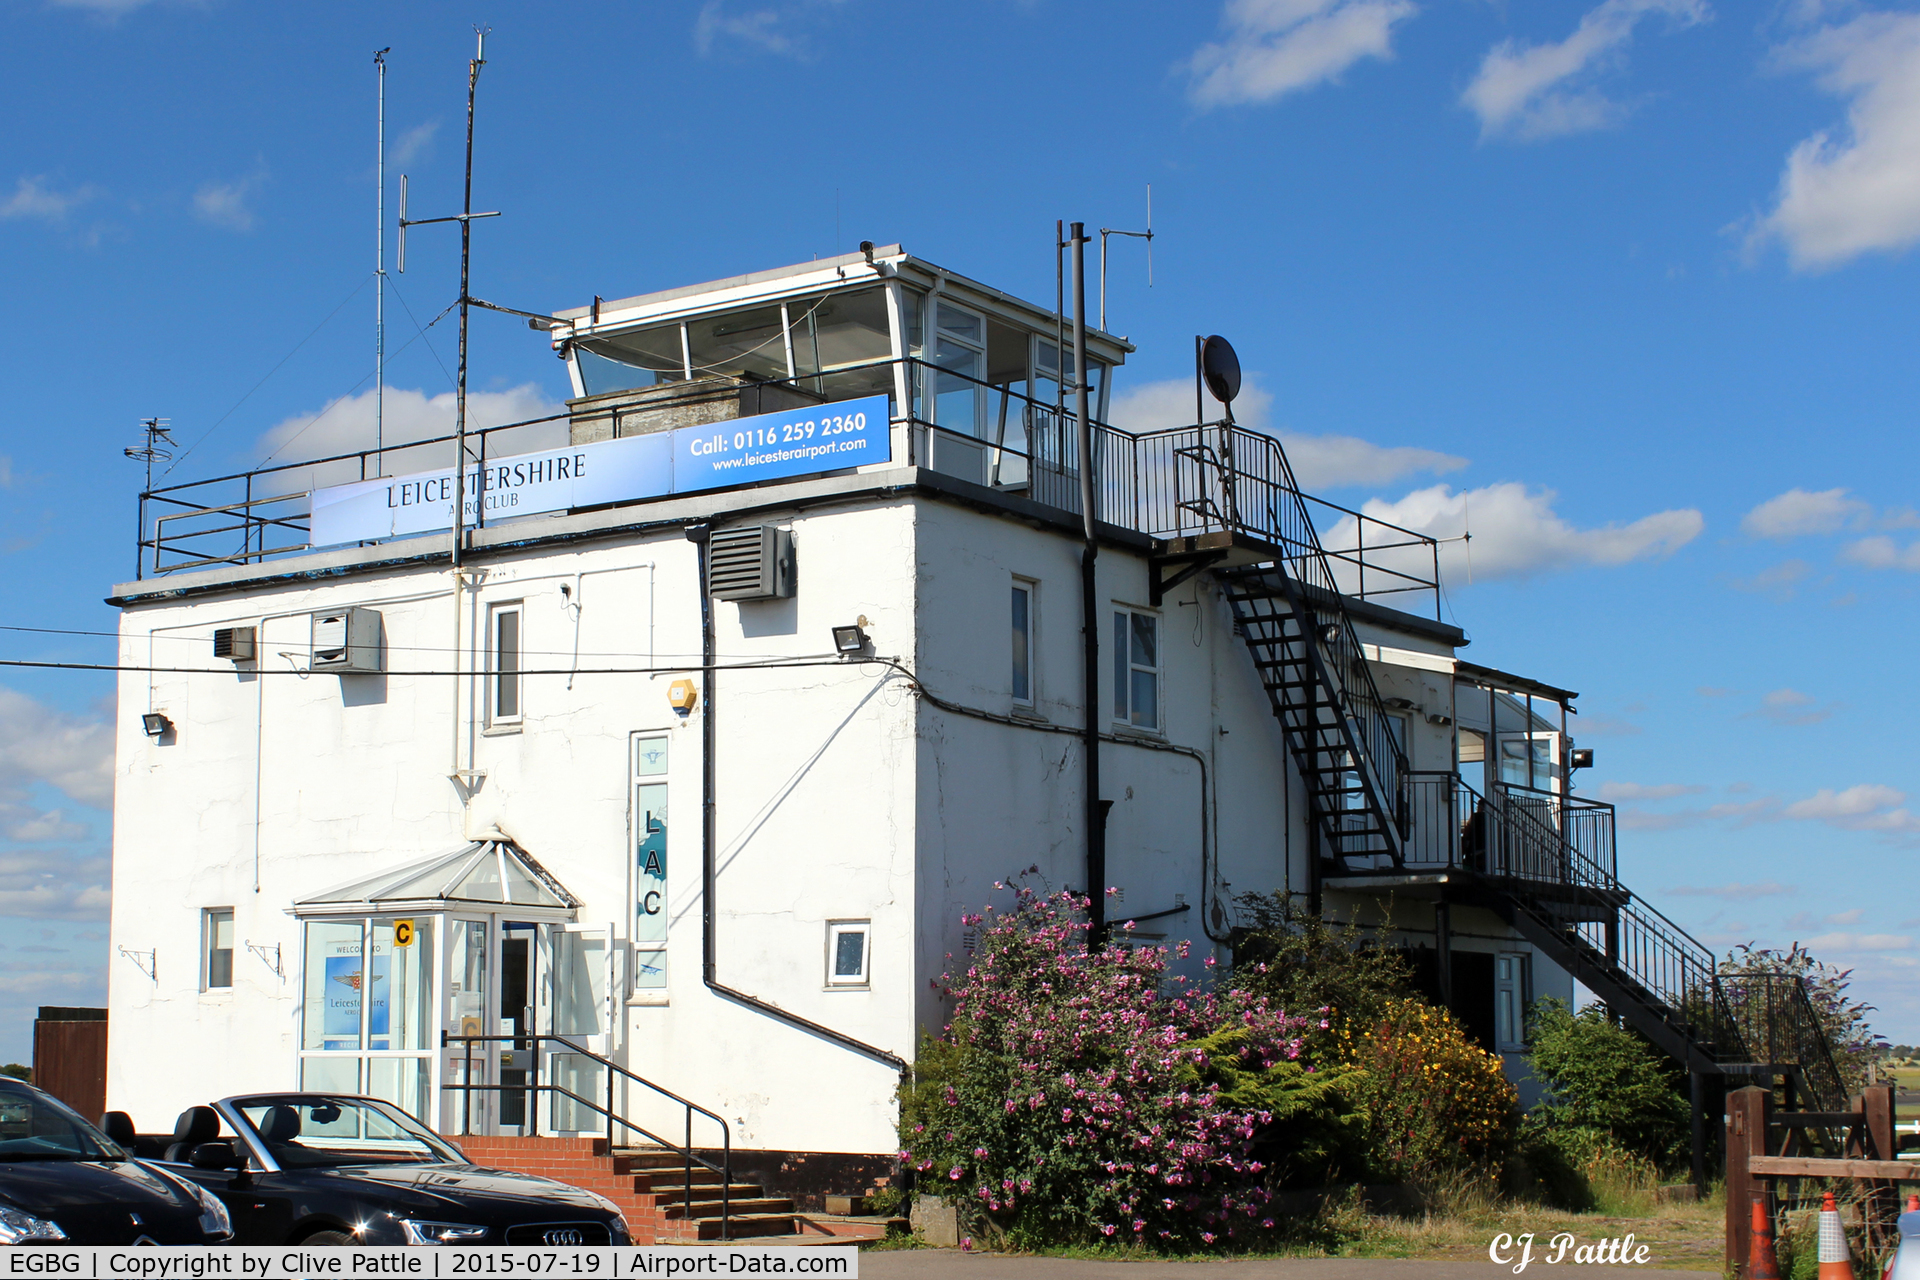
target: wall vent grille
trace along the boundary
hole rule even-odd
[[[793,557],[791,533],[771,526],[747,526],[713,532],[709,542],[708,571],[710,593],[714,599],[741,601],[763,600],[793,596]]]
[[[252,627],[217,628],[213,635],[214,656],[237,662],[253,661],[256,656],[256,629]]]

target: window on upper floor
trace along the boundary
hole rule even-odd
[[[842,987],[867,986],[868,980],[870,922],[865,920],[831,921],[828,926],[827,982],[829,986]]]
[[[1154,730],[1160,729],[1161,671],[1157,615],[1130,609],[1116,609],[1114,616],[1113,668],[1114,672],[1114,720],[1138,728]]]
[[[487,721],[490,726],[518,724],[523,717],[523,641],[522,626],[523,610],[520,602],[491,606],[488,618],[487,693]]]
[[[202,985],[205,990],[228,989],[233,986],[234,934],[234,913],[232,908],[214,908],[202,911],[203,954]]]
[[[1034,629],[1036,586],[1033,582],[1015,578],[1011,590],[1011,643],[1012,653],[1011,686],[1013,702],[1030,707],[1035,701],[1034,676]]]

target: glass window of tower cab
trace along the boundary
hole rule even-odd
[[[1051,488],[1077,484],[1071,316],[1041,309],[988,286],[910,257],[892,245],[818,262],[558,312],[553,344],[573,378],[572,443],[578,444],[878,395],[889,396],[892,420],[911,420],[913,459],[943,473],[1046,500]],[[1105,420],[1111,371],[1134,349],[1125,340],[1091,330],[1085,338],[1089,418]]]

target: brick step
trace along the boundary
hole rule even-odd
[[[730,1240],[757,1237],[786,1237],[789,1241],[797,1235],[794,1214],[736,1215],[730,1219]],[[671,1221],[664,1224],[661,1235],[665,1240],[689,1240],[715,1241],[720,1238],[722,1225],[718,1216],[691,1221]]]
[[[649,1197],[662,1206],[679,1203],[688,1198],[686,1186],[678,1184],[642,1188],[636,1185],[635,1194]],[[733,1204],[738,1205],[764,1196],[760,1184],[744,1183],[729,1184],[728,1194]],[[693,1190],[695,1203],[709,1202],[719,1204],[720,1187],[718,1183],[702,1184],[696,1182]]]
[[[796,1216],[796,1226],[800,1236],[825,1242],[843,1240],[854,1241],[883,1239],[891,1229],[906,1233],[910,1226],[908,1218],[882,1215],[851,1215],[803,1214]]]
[[[686,1163],[683,1158],[675,1157],[669,1161],[648,1157],[623,1155],[611,1157],[611,1167],[616,1174],[641,1174],[684,1178]],[[692,1176],[696,1184],[704,1178],[717,1181],[721,1174],[695,1161],[692,1167]],[[601,1157],[599,1163],[605,1168],[607,1158]]]
[[[773,1214],[793,1215],[794,1207],[791,1198],[762,1196],[746,1200],[732,1200],[726,1206],[724,1211],[737,1220],[745,1216],[763,1216]],[[669,1220],[720,1218],[723,1211],[723,1201],[717,1199],[709,1201],[696,1200],[690,1204],[662,1203],[660,1209],[663,1217]]]

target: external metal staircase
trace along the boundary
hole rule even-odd
[[[1155,599],[1205,569],[1219,579],[1308,795],[1322,885],[1381,888],[1398,883],[1440,894],[1443,900],[1487,906],[1691,1073],[1783,1082],[1788,1090],[1833,1111],[1845,1106],[1845,1083],[1803,984],[1775,975],[1722,975],[1712,952],[1622,884],[1616,875],[1613,807],[1558,793],[1496,783],[1484,797],[1453,772],[1411,772],[1354,627],[1351,599],[1366,597],[1367,556],[1323,547],[1278,441],[1225,424],[1138,436],[1130,493],[1161,543],[1152,572]],[[1387,592],[1406,588],[1409,542],[1399,542],[1374,573],[1387,576]],[[1347,529],[1364,538],[1365,518],[1350,511]]]

